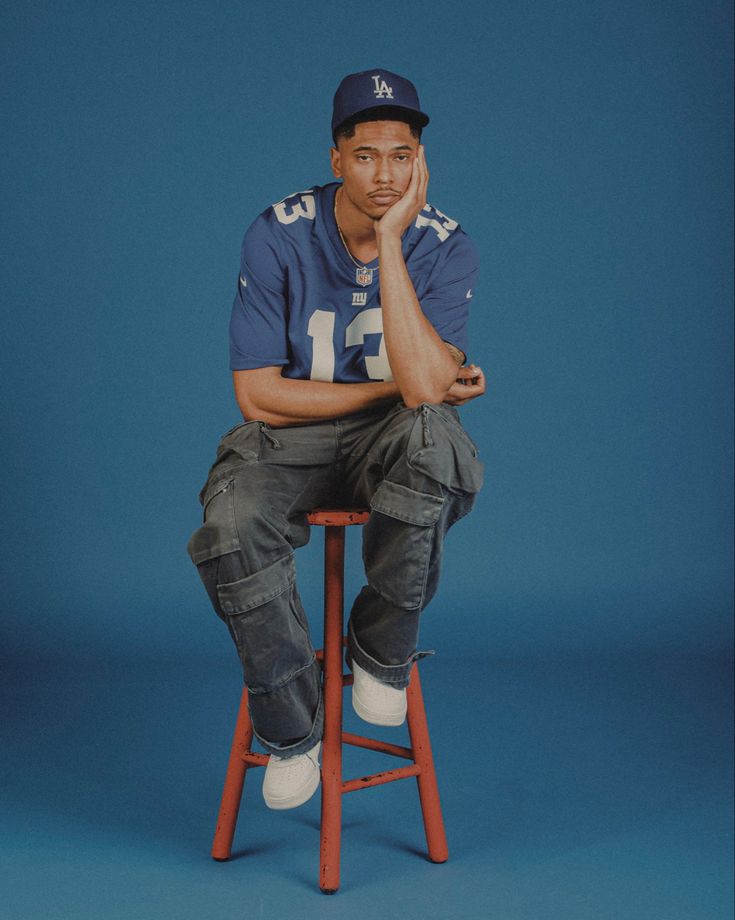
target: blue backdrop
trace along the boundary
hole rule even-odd
[[[474,513],[449,535],[443,591],[426,612],[423,646],[481,661],[544,656],[727,654],[732,642],[732,13],[720,0],[563,0],[557,2],[371,3],[97,2],[4,4],[2,12],[2,282],[4,528],[3,635],[11,705],[20,726],[24,688],[48,673],[90,674],[103,663],[133,673],[144,661],[188,675],[209,661],[236,692],[238,664],[185,553],[185,541],[200,519],[196,497],[221,433],[239,420],[227,367],[227,327],[243,230],[259,211],[291,192],[330,180],[328,156],[331,97],[342,75],[379,65],[411,77],[432,120],[424,135],[430,172],[429,200],[464,226],[480,248],[483,272],[473,302],[471,358],[488,374],[489,394],[461,411],[486,463],[486,485]],[[318,623],[320,539],[299,556],[303,600]],[[58,691],[83,729],[90,716],[69,689]]]

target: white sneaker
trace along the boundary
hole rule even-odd
[[[375,725],[388,726],[398,726],[404,722],[407,710],[406,690],[395,688],[378,681],[353,661],[352,666],[353,675],[352,704],[357,715],[365,721]]]
[[[266,767],[262,790],[266,805],[272,809],[287,809],[296,807],[306,802],[314,793],[320,784],[320,765],[318,759],[322,742],[318,742],[313,748],[304,753],[287,758],[271,755]]]

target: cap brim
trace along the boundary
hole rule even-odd
[[[407,108],[397,105],[382,105],[358,110],[340,121],[332,130],[333,135],[346,124],[357,121],[370,120],[380,120],[382,116],[387,120],[405,120],[422,128],[426,126],[430,120],[426,114],[417,110]]]

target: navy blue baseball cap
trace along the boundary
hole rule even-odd
[[[346,122],[358,116],[373,114],[396,118],[405,113],[407,119],[420,127],[424,127],[429,121],[429,117],[421,111],[418,95],[415,87],[408,79],[384,69],[377,68],[346,76],[341,82],[334,96],[332,123],[332,134],[334,139],[337,128]]]

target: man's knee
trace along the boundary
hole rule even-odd
[[[273,508],[268,491],[261,477],[253,474],[253,467],[244,472],[226,476],[208,483],[202,492],[203,523],[192,535],[186,548],[195,566],[228,553],[242,552],[247,566],[253,570],[283,555],[290,546],[286,538],[289,527],[286,519]]]
[[[405,458],[409,471],[420,476],[415,483],[420,487],[420,477],[425,477],[447,490],[472,494],[478,492],[482,485],[483,469],[476,446],[463,427],[456,409],[445,404],[433,404],[425,403],[412,410],[404,406],[397,409],[389,427],[385,434],[389,440],[388,456],[395,460],[399,457]]]

